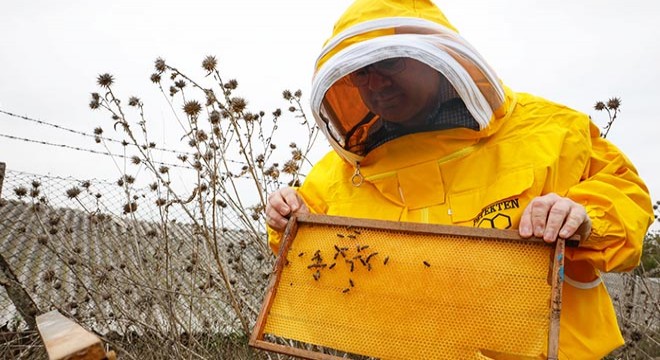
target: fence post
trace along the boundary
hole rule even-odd
[[[37,330],[35,316],[40,313],[38,308],[32,299],[19,282],[18,279],[5,259],[3,254],[0,252],[0,283],[5,289],[8,295],[15,307],[22,317],[30,330]],[[5,176],[6,164],[0,162],[0,197],[1,199],[3,181]]]

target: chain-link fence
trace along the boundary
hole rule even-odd
[[[24,330],[33,323],[34,309],[20,309],[33,304],[39,313],[55,309],[74,319],[86,328],[108,337],[142,336],[148,334],[174,339],[184,334],[242,334],[247,327],[251,327],[256,318],[272,264],[272,256],[265,245],[265,234],[245,229],[237,214],[218,206],[219,212],[211,216],[192,206],[186,214],[175,203],[165,211],[163,206],[155,206],[159,194],[148,188],[127,190],[114,183],[42,176],[7,170],[0,205],[0,252],[6,263],[0,278],[3,284],[10,284],[12,276],[25,292],[17,294],[6,291],[10,286],[0,287],[0,325],[14,331]],[[200,229],[199,223],[204,221],[215,224],[213,234]],[[198,222],[185,221],[191,212],[196,215]],[[138,207],[125,208],[133,202]]]
[[[89,181],[32,174],[8,170],[5,175],[0,204],[0,284],[0,327],[7,332],[21,332],[33,325],[35,315],[56,309],[109,340],[118,339],[114,346],[126,346],[141,337],[150,337],[153,343],[172,347],[175,340],[189,349],[204,336],[212,334],[224,337],[245,333],[246,326],[252,328],[262,300],[273,259],[266,246],[265,234],[248,227],[238,214],[222,207],[213,216],[192,205],[184,212],[182,206],[172,205],[166,210],[156,204],[160,195],[150,187],[127,190],[125,186],[98,180]],[[629,274],[606,274],[604,278],[615,304],[621,326],[631,348],[643,359],[657,356],[660,324],[660,282],[653,278],[643,278]],[[0,347],[11,347],[15,352],[0,352],[0,356],[21,357],[21,349],[38,343],[38,338],[33,335],[19,339],[2,337]],[[204,222],[216,232],[210,233],[199,227]],[[200,353],[201,357],[217,357],[217,353]],[[190,222],[190,213],[199,221]]]

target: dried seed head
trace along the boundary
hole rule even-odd
[[[102,74],[97,77],[97,82],[99,86],[106,88],[108,88],[113,84],[114,80],[113,76],[107,73],[103,74]]]
[[[246,122],[250,122],[257,119],[257,116],[249,112],[246,112],[243,117]]]
[[[140,100],[140,99],[134,96],[133,96],[129,98],[128,105],[131,106],[137,106],[141,105]]]
[[[178,159],[185,163],[188,159],[188,156],[186,155],[181,154],[177,156]]]
[[[44,282],[51,282],[55,280],[56,278],[55,270],[49,269],[43,274],[42,278]]]
[[[175,86],[181,89],[185,88],[186,84],[186,82],[182,79],[180,80],[179,80],[175,82]]]
[[[135,179],[133,176],[129,175],[124,175],[124,180],[125,180],[127,184],[131,184],[134,183]]]
[[[156,205],[160,207],[161,206],[165,205],[166,204],[166,200],[162,198],[160,198],[156,200]]]
[[[126,214],[134,212],[137,210],[137,203],[135,202],[132,202],[125,204],[123,207],[124,214]]]
[[[164,72],[166,69],[166,67],[165,60],[161,58],[157,58],[155,62],[155,69],[160,73]]]
[[[303,156],[302,151],[298,149],[294,149],[292,152],[292,158],[294,161],[298,161],[302,160]]]
[[[97,109],[101,106],[100,105],[99,101],[95,100],[91,100],[93,101],[90,101],[89,106],[92,109]]]
[[[299,88],[294,94],[295,97],[299,99],[302,95],[302,92]]]
[[[27,195],[28,191],[26,187],[21,186],[14,189],[14,193],[20,198],[26,195]]]
[[[161,174],[165,174],[168,173],[169,169],[169,167],[165,166],[161,166],[160,168],[159,166],[159,171]]]
[[[214,90],[204,90],[206,97],[206,106],[210,106],[217,101],[217,99],[213,91]]]
[[[155,182],[149,185],[150,189],[150,190],[155,191],[158,189],[158,184]]]
[[[215,124],[219,123],[220,119],[220,114],[217,110],[213,110],[210,114],[209,117],[209,121],[211,124]]]
[[[117,185],[121,187],[124,185],[124,180],[125,179],[121,178],[117,180]]]
[[[288,101],[291,100],[292,100],[292,95],[290,91],[288,90],[284,90],[282,93],[283,98]]]
[[[31,183],[32,187],[35,188],[36,188],[40,187],[41,183],[39,181],[35,180],[34,179]]]
[[[160,74],[156,73],[154,73],[150,76],[150,80],[154,83],[160,83],[161,79],[161,78]]]
[[[215,70],[217,65],[217,61],[215,57],[216,56],[212,56],[208,55],[210,56],[206,56],[202,63],[202,67],[209,73]]]
[[[68,198],[72,199],[77,197],[81,192],[81,190],[77,187],[75,186],[65,191]]]
[[[616,110],[620,107],[621,103],[621,102],[620,98],[615,97],[610,99],[609,99],[607,103],[607,107],[611,110]]]
[[[245,99],[238,97],[236,97],[231,99],[230,103],[230,107],[231,111],[239,113],[246,109],[247,103]]]
[[[30,191],[30,197],[35,198],[39,196],[40,194],[40,190],[36,188],[31,188]]]
[[[277,117],[281,116],[282,112],[281,109],[279,109],[279,108],[275,110],[272,114],[273,116]]]
[[[602,102],[600,101],[595,104],[594,109],[598,111],[601,111],[605,109],[605,104]]]
[[[176,87],[172,86],[171,85],[169,89],[170,93],[170,96],[174,96],[179,91]]]
[[[230,79],[225,85],[224,83],[224,88],[225,88],[229,90],[234,90],[237,88],[238,84],[237,80],[235,79]]]
[[[198,130],[195,135],[197,140],[197,141],[202,142],[207,140],[208,139],[208,135],[202,130]]]
[[[136,165],[139,165],[141,162],[140,158],[137,156],[132,156],[131,158],[131,162]]]
[[[94,134],[97,135],[102,135],[103,131],[104,130],[100,127],[98,127],[94,129]]]
[[[196,117],[199,113],[201,111],[201,107],[200,103],[195,100],[191,100],[191,101],[186,102],[183,108],[184,112],[188,115],[192,117]]]
[[[291,106],[287,109],[291,112],[295,112],[296,110],[297,109],[293,106]]]

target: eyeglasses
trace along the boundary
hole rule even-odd
[[[406,68],[405,58],[399,57],[386,59],[364,67],[353,72],[348,75],[348,78],[352,85],[358,87],[364,86],[368,84],[371,72],[376,72],[381,75],[386,76],[391,76],[401,72]]]

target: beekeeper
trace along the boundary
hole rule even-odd
[[[529,94],[515,92],[505,86],[477,51],[462,37],[432,2],[416,0],[359,0],[353,3],[337,22],[316,63],[311,99],[313,115],[334,149],[315,165],[300,188],[283,188],[270,195],[266,211],[270,245],[276,250],[289,215],[296,213],[313,213],[375,219],[518,230],[522,237],[538,236],[549,242],[579,234],[582,239],[579,249],[567,249],[560,335],[561,359],[600,359],[623,343],[611,301],[599,276],[600,272],[629,271],[638,264],[644,236],[654,217],[647,188],[626,156],[604,138],[586,114]]]

